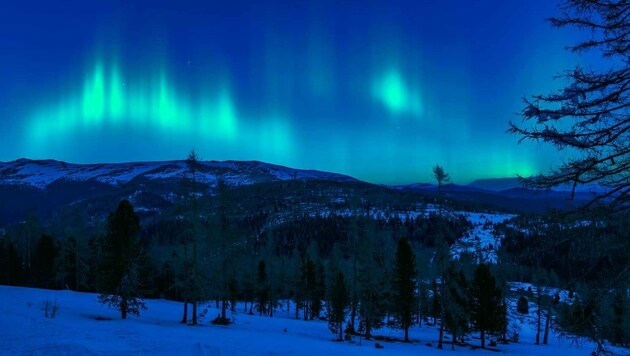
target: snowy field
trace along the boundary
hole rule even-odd
[[[332,337],[325,321],[306,321],[289,319],[286,311],[278,310],[273,318],[248,315],[244,313],[234,314],[235,324],[228,326],[214,326],[208,321],[219,313],[211,307],[199,327],[184,326],[178,322],[181,318],[182,304],[163,300],[146,300],[148,308],[140,317],[121,320],[119,313],[98,303],[96,294],[0,286],[0,353],[10,355],[28,354],[37,355],[62,354],[66,355],[113,354],[244,355],[262,354],[271,355],[368,355],[372,354],[387,355],[417,354],[426,355],[463,354],[486,355],[506,354],[511,355],[589,355],[594,348],[593,344],[586,342],[577,347],[568,340],[551,335],[549,345],[534,346],[534,330],[530,322],[520,322],[520,342],[516,344],[498,345],[495,351],[483,350],[469,346],[457,346],[454,352],[450,350],[450,345],[445,345],[445,350],[436,349],[437,331],[434,327],[410,328],[411,343],[376,341],[383,344],[384,349],[376,349],[373,341],[355,339],[353,343],[331,341]],[[55,318],[45,318],[43,308],[44,300],[56,302],[59,308]],[[403,331],[385,328],[376,331],[376,335],[400,338]],[[479,344],[479,339],[473,336],[468,341],[473,347]]]

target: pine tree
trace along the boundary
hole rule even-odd
[[[375,239],[371,236],[367,236],[360,242],[360,248],[358,266],[358,290],[359,308],[358,312],[359,320],[359,331],[364,332],[366,339],[370,339],[372,335],[372,330],[377,329],[383,326],[383,320],[386,311],[385,298],[386,283],[385,276],[385,259],[382,250],[378,249]]]
[[[405,334],[404,341],[408,343],[409,339],[408,331],[414,321],[413,318],[416,306],[415,297],[415,278],[416,274],[415,263],[415,257],[410,245],[406,239],[399,239],[395,260],[393,283],[393,297],[392,301],[394,306],[394,312],[398,326],[404,329]]]
[[[0,261],[1,275],[0,283],[15,286],[23,284],[23,276],[22,261],[18,252],[13,242],[9,236],[0,240],[0,245],[3,246]]]
[[[538,95],[526,99],[522,114],[525,123],[521,126],[511,122],[510,132],[519,135],[522,139],[551,143],[559,149],[572,152],[570,159],[548,174],[532,177],[525,180],[527,186],[546,189],[564,185],[572,186],[573,193],[578,185],[591,184],[603,187],[591,203],[598,202],[615,205],[627,214],[630,198],[630,180],[628,174],[630,167],[630,118],[628,110],[630,99],[628,88],[630,84],[630,45],[629,17],[630,5],[627,0],[564,0],[559,6],[562,10],[562,16],[549,19],[554,27],[571,27],[588,32],[583,40],[569,48],[575,53],[590,52],[607,60],[602,68],[580,67],[565,71],[562,77],[565,87],[549,94]]]
[[[525,315],[529,314],[529,306],[527,298],[524,296],[520,296],[517,303],[517,312]]]
[[[451,262],[445,274],[446,275],[444,293],[448,296],[443,299],[447,301],[444,306],[445,312],[443,322],[447,330],[451,331],[452,337],[452,348],[454,351],[454,346],[458,337],[462,337],[467,332],[470,319],[469,310],[470,303],[468,294],[469,288],[469,284],[462,270],[458,269],[454,262]]]
[[[329,300],[327,304],[328,324],[331,331],[336,336],[338,341],[343,340],[343,324],[345,321],[345,317],[349,302],[348,292],[343,273],[340,270],[336,275],[334,282],[330,290]]]
[[[267,279],[266,265],[263,259],[261,259],[258,265],[257,280],[257,294],[256,309],[260,315],[267,314],[268,310],[269,296],[269,287]]]
[[[140,311],[147,308],[140,297],[139,289],[140,283],[139,279],[140,259],[141,250],[138,240],[140,229],[139,220],[128,200],[122,200],[116,210],[109,215],[106,234],[102,240],[101,251],[100,269],[103,279],[99,298],[100,302],[116,308],[120,310],[122,319],[126,319],[128,313],[139,316]]]
[[[72,289],[78,291],[84,279],[80,272],[85,263],[81,255],[78,242],[75,237],[70,236],[63,241],[58,255],[57,268],[57,277],[62,288]]]
[[[440,321],[438,345],[438,349],[443,349],[443,340],[446,323],[447,312],[449,309],[450,300],[449,299],[449,292],[447,289],[452,282],[448,279],[451,277],[448,272],[450,264],[450,250],[448,245],[443,238],[439,237],[434,260],[434,266],[437,273],[440,277],[440,281],[436,289],[436,297],[439,304],[439,311]]]
[[[315,269],[314,282],[312,288],[311,297],[311,319],[318,319],[320,316],[323,302],[326,296],[325,280],[326,278],[323,265],[321,261],[318,261],[315,265]]]
[[[433,170],[434,177],[436,180],[438,184],[438,192],[441,193],[441,190],[444,183],[448,183],[450,180],[450,175],[445,172],[442,166],[438,165],[435,165],[432,170]]]
[[[476,330],[480,331],[481,347],[485,349],[485,341],[486,333],[499,332],[505,327],[506,311],[506,307],[503,303],[503,298],[501,289],[496,287],[496,281],[489,268],[486,264],[482,263],[475,270],[473,281],[471,287],[471,318]]]
[[[33,278],[36,282],[36,286],[43,288],[50,288],[54,285],[55,267],[55,261],[57,254],[57,247],[54,240],[51,236],[44,234],[37,241],[34,249],[32,267]]]

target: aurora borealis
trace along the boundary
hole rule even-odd
[[[516,119],[524,96],[548,91],[561,86],[551,78],[583,60],[563,48],[576,40],[578,33],[552,28],[544,19],[558,12],[551,1],[401,1],[230,1],[68,2],[62,6],[44,2],[4,4],[0,16],[0,129],[1,135],[0,160],[49,158],[79,163],[182,159],[193,146],[204,160],[257,160],[294,167],[339,172],[375,183],[407,183],[431,180],[431,166],[441,163],[458,184],[481,178],[537,174],[557,164],[563,157],[546,146],[517,144],[517,138],[505,134],[508,119]]]

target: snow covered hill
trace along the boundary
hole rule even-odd
[[[472,346],[457,346],[454,353],[447,344],[445,350],[436,350],[437,328],[428,326],[414,327],[409,331],[413,343],[358,340],[352,342],[333,342],[325,321],[306,321],[290,319],[285,311],[277,310],[273,318],[246,314],[241,312],[231,315],[236,322],[229,326],[212,326],[208,319],[218,313],[211,306],[200,327],[187,327],[178,322],[181,316],[182,304],[163,300],[147,300],[148,310],[136,318],[121,320],[116,310],[109,309],[98,303],[96,294],[0,286],[0,353],[10,355],[35,355],[136,354],[218,355],[372,355],[404,355],[411,354],[434,355],[494,355],[498,353],[510,355],[588,355],[594,348],[593,344],[586,342],[578,346],[552,333],[549,345],[534,345],[534,329],[530,322],[520,323],[520,342],[506,345],[500,344],[492,351],[475,348],[479,341],[474,335],[469,342]],[[43,304],[47,300],[59,305],[55,318],[44,317]],[[376,335],[401,338],[401,330],[384,328],[377,331]],[[375,341],[384,345],[384,349],[375,349]]]
[[[91,181],[115,186],[127,183],[136,179],[160,180],[181,179],[187,170],[185,161],[142,162],[101,164],[74,164],[53,160],[36,160],[20,159],[15,161],[0,163],[0,185],[11,185],[35,187],[42,189],[57,181],[78,182]],[[300,170],[254,161],[201,161],[199,180],[212,185],[220,177],[232,186],[247,185],[268,181],[297,179],[304,180],[316,180],[355,181],[355,179],[345,175],[309,170]]]

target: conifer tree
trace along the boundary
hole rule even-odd
[[[334,280],[334,284],[331,286],[327,306],[328,322],[329,328],[337,338],[338,341],[343,340],[343,324],[345,321],[345,317],[349,302],[348,292],[343,273],[338,271]]]
[[[132,206],[127,200],[122,200],[116,210],[109,214],[106,234],[102,240],[100,268],[103,277],[99,301],[120,310],[122,319],[126,319],[127,314],[139,315],[146,307],[140,296],[139,288],[140,284],[139,275],[141,250],[138,239],[140,229],[139,218],[135,213]]]
[[[503,303],[503,298],[501,289],[496,287],[496,281],[489,268],[486,264],[482,263],[475,270],[473,281],[471,287],[471,318],[476,330],[480,331],[481,347],[485,349],[485,338],[487,333],[500,332],[505,327],[506,311],[506,307]]]
[[[393,299],[392,299],[396,321],[400,328],[404,329],[405,334],[404,339],[405,343],[409,341],[408,331],[413,322],[416,305],[415,298],[415,278],[416,274],[415,261],[415,257],[410,245],[406,239],[399,239],[395,260],[393,283]]]
[[[470,317],[469,314],[469,307],[470,303],[468,294],[469,288],[469,284],[462,270],[459,269],[454,262],[450,262],[446,274],[444,293],[447,294],[446,301],[444,307],[445,311],[443,325],[452,333],[452,348],[453,350],[458,337],[463,336],[467,331]]]
[[[58,251],[57,247],[54,240],[51,236],[44,234],[37,241],[34,250],[32,266],[33,277],[36,282],[36,286],[43,288],[50,288],[53,286],[55,273],[55,261]]]
[[[259,262],[257,272],[257,294],[256,309],[260,315],[267,314],[268,310],[269,298],[269,287],[267,279],[266,265],[264,260],[261,259]]]
[[[385,260],[383,253],[376,245],[375,239],[371,236],[368,236],[360,242],[358,277],[359,321],[359,331],[364,332],[366,339],[370,339],[372,335],[372,330],[382,327],[383,323],[383,319],[386,311],[385,298],[385,290],[384,285],[386,285]]]

